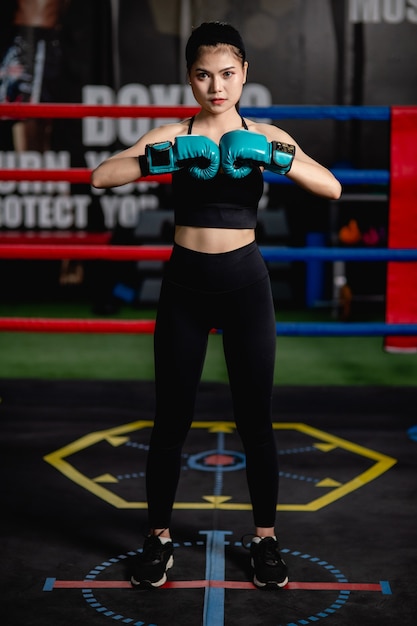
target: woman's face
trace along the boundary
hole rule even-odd
[[[222,45],[217,47],[205,46],[202,51],[190,69],[189,74],[190,82],[195,99],[202,108],[212,113],[220,113],[235,106],[241,97],[243,86],[246,81],[247,69],[247,61],[242,65],[241,59],[235,54],[230,46]]]

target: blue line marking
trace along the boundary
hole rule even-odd
[[[279,450],[279,456],[287,455],[292,454],[296,454],[308,452],[318,452],[317,448],[313,446],[308,446],[304,447],[296,448],[284,450]]]
[[[382,594],[389,595],[393,594],[392,593],[391,587],[389,581],[380,581],[381,589]]]
[[[219,497],[222,493],[223,489],[223,474],[220,467],[218,465],[215,475],[214,495]],[[224,433],[219,432],[217,436],[217,445],[218,453],[221,454],[224,450]]]
[[[225,557],[224,553],[225,535],[232,534],[230,531],[201,531],[198,533],[207,535],[206,552],[206,568],[205,577],[208,581],[212,580],[221,581],[225,581]],[[205,591],[203,615],[203,626],[218,626],[224,624],[224,612],[225,588],[214,588],[208,587]]]
[[[295,480],[306,481],[304,482],[318,483],[321,479],[317,478],[304,476],[296,474],[289,472],[281,472],[280,470],[279,475],[280,477]]]
[[[417,441],[417,426],[413,426],[408,429],[407,434],[410,439],[414,441]]]
[[[51,591],[53,590],[56,579],[57,578],[47,578],[45,581],[43,589],[43,591]]]

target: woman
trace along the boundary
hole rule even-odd
[[[147,490],[150,533],[138,558],[131,583],[161,586],[166,580],[166,571],[173,565],[173,546],[169,530],[180,470],[182,447],[192,422],[195,398],[203,367],[209,331],[221,327],[237,429],[245,449],[248,487],[253,510],[255,533],[250,549],[255,585],[281,587],[288,583],[287,568],[280,555],[275,526],[278,491],[278,463],[271,416],[271,402],[276,339],[275,314],[267,269],[255,242],[257,207],[263,191],[263,168],[283,175],[310,192],[331,199],[337,199],[341,192],[340,184],[329,171],[304,153],[291,136],[275,126],[243,119],[237,110],[248,68],[243,41],[239,33],[227,23],[206,22],[193,31],[185,49],[189,81],[195,98],[201,108],[195,117],[154,129],[147,133],[133,146],[102,163],[92,174],[92,186],[104,188],[126,184],[148,174],[171,172],[175,214],[175,230],[173,251],[164,276],[158,308],[154,341],[155,359],[156,410],[147,463]]]

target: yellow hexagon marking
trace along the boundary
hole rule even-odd
[[[117,478],[111,474],[107,473],[99,476],[93,479],[95,483],[117,483],[119,482]]]
[[[341,486],[341,483],[331,478],[325,478],[318,483],[317,482],[316,487],[337,487]]]
[[[317,511],[367,484],[389,470],[398,461],[393,458],[317,429],[306,424],[290,422],[286,423],[273,423],[273,429],[281,430],[297,431],[312,439],[311,445],[324,454],[340,449],[372,461],[372,466],[343,484],[331,477],[325,477],[316,483],[316,487],[328,488],[329,492],[306,503],[296,504],[279,504],[277,508],[281,511]],[[103,482],[109,485],[120,482],[112,474],[106,473],[94,478],[89,478],[75,467],[68,459],[86,449],[105,442],[113,447],[117,447],[129,441],[128,433],[153,427],[153,421],[140,420],[129,424],[89,434],[56,451],[45,456],[44,460],[52,465],[65,476],[91,493],[117,508],[124,509],[147,509],[146,501],[128,501],[105,487]],[[233,497],[226,495],[204,495],[199,502],[176,502],[173,508],[181,510],[207,510],[218,509],[234,511],[251,510],[250,503],[233,502]],[[236,429],[234,422],[216,422],[202,421],[193,423],[192,429],[204,429],[211,433],[233,434]]]

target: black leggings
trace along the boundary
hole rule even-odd
[[[154,341],[155,357],[156,410],[148,457],[146,479],[150,528],[169,528],[180,472],[182,448],[192,423],[197,391],[203,368],[209,333],[212,328],[222,329],[223,344],[232,397],[235,423],[245,451],[247,478],[255,525],[259,527],[274,527],[278,494],[278,467],[277,454],[271,419],[271,402],[275,356],[276,336],[275,315],[268,272],[256,242],[234,251],[220,254],[199,253],[175,245],[165,273],[160,295]]]

